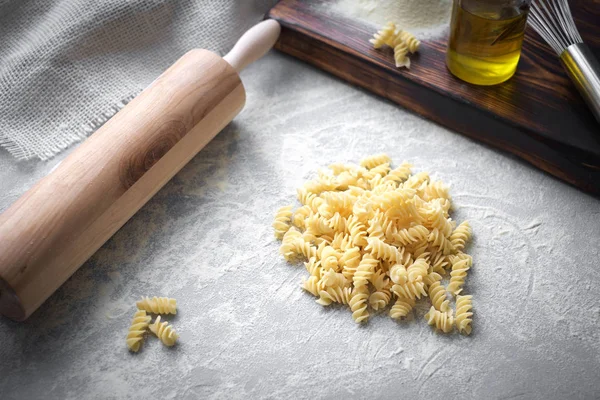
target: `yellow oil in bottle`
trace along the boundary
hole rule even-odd
[[[506,81],[514,74],[519,60],[529,6],[525,1],[520,6],[513,2],[508,1],[454,0],[451,28],[446,60],[448,68],[454,75],[463,80],[477,85],[493,85]]]

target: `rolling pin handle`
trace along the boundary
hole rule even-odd
[[[223,57],[239,74],[245,67],[260,58],[271,49],[277,40],[281,30],[281,26],[277,21],[270,19],[262,22],[256,25],[243,34],[228,54]]]

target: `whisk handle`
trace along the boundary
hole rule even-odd
[[[566,48],[563,52],[560,57],[561,62],[573,82],[597,120],[600,124],[600,64],[591,51],[584,43],[576,43]]]

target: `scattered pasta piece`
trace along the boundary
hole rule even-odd
[[[420,41],[415,38],[411,33],[405,31],[402,31],[398,32],[397,37],[405,43],[411,53],[413,53],[417,52],[420,46]]]
[[[176,299],[164,297],[154,297],[151,299],[148,297],[142,297],[142,299],[136,303],[137,308],[141,310],[152,313],[157,314],[176,314],[177,312],[176,307],[177,309]]]
[[[441,312],[437,310],[432,306],[427,314],[425,314],[425,319],[427,320],[428,324],[434,326],[439,330],[445,333],[451,332],[453,328],[454,319],[451,313]]]
[[[150,323],[151,317],[146,315],[146,311],[142,310],[138,310],[135,314],[129,329],[126,340],[127,346],[130,350],[134,352],[138,352],[140,347],[143,340],[143,336]]]
[[[397,68],[405,67],[410,69],[410,59],[408,56],[409,48],[406,43],[402,40],[400,36],[398,35],[393,42],[394,58]]]
[[[451,202],[448,187],[439,181],[432,181],[426,172],[411,175],[411,164],[405,163],[393,169],[391,158],[384,154],[377,154],[361,160],[360,165],[339,163],[319,172],[318,177],[305,183],[297,192],[302,206],[294,211],[288,206],[277,211],[276,222],[286,225],[275,227],[277,237],[282,240],[280,252],[288,262],[302,259],[309,276],[303,280],[302,288],[317,298],[317,303],[326,307],[334,303],[349,306],[355,323],[364,323],[370,318],[370,310],[379,311],[389,308],[390,318],[401,319],[413,312],[416,301],[428,297],[432,307],[425,317],[428,323],[441,332],[451,332],[455,324],[459,332],[469,334],[471,330],[471,296],[461,296],[468,271],[472,265],[472,257],[462,251],[472,235],[471,226],[465,221],[458,226],[450,217]],[[456,317],[450,303],[454,296],[447,296],[447,291],[457,297]],[[442,283],[449,278],[448,286]]]
[[[167,321],[161,322],[161,317],[157,316],[156,320],[149,326],[150,331],[156,335],[166,346],[173,346],[179,337],[179,336],[173,328]]]
[[[373,38],[369,40],[375,49],[379,49],[385,45],[393,49],[395,64],[398,69],[403,67],[410,68],[410,59],[407,54],[418,52],[421,42],[415,38],[415,36],[408,32],[401,30],[396,30],[396,25],[391,21],[375,34]]]
[[[466,296],[462,296],[458,295],[456,301],[456,317],[455,319],[456,325],[460,333],[463,333],[469,335],[471,332],[471,316],[474,314],[471,312],[472,306],[471,295]]]
[[[274,232],[276,239],[282,239],[285,233],[289,230],[291,221],[292,213],[292,206],[284,206],[277,211],[275,219],[273,223]]]
[[[374,37],[370,41],[376,49],[381,47],[384,45],[388,44],[390,40],[392,40],[396,33],[396,27],[394,23],[390,22],[384,26],[381,30],[374,34]]]

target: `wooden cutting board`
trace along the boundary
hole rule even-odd
[[[487,87],[468,84],[450,74],[445,65],[447,38],[423,41],[419,53],[412,56],[410,70],[395,68],[391,49],[374,50],[368,41],[374,33],[373,27],[360,21],[322,12],[326,5],[324,0],[282,0],[269,12],[268,17],[278,20],[284,27],[276,48],[390,100],[433,121],[472,138],[512,153],[555,176],[595,195],[600,195],[600,126],[586,106],[562,68],[556,55],[532,29],[528,28],[520,62],[515,76],[503,84]],[[600,0],[570,0],[571,8],[578,27],[585,41],[600,60]]]

